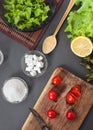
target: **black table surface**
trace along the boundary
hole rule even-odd
[[[4,34],[0,32],[0,48],[4,54],[4,61],[2,65],[0,67],[0,88],[1,90],[5,81],[10,78],[14,76],[23,78],[27,83],[29,87],[29,94],[25,101],[24,101],[21,103],[17,104],[13,104],[9,103],[3,99],[2,93],[0,89],[0,129],[1,130],[21,130],[22,127],[29,113],[29,109],[28,109],[30,106],[33,107],[39,97],[45,86],[49,78],[56,67],[60,66],[66,69],[84,80],[85,80],[85,75],[87,72],[87,71],[84,67],[80,65],[81,58],[80,58],[73,54],[70,48],[70,39],[67,38],[67,33],[64,33],[64,29],[66,28],[67,24],[67,20],[66,20],[60,30],[57,35],[57,39],[58,43],[56,48],[53,52],[46,56],[48,60],[48,68],[44,75],[35,79],[27,77],[22,71],[21,68],[21,59],[24,54],[24,53],[29,51],[29,49],[25,47],[25,46],[10,38]],[[39,43],[39,44],[36,49],[42,51],[42,44],[46,36],[51,35],[54,31],[68,4],[69,0],[64,0],[63,4],[62,4],[60,9],[52,21],[49,27],[46,32],[43,36]],[[81,130],[93,130],[93,109],[91,109],[83,123],[80,129]]]

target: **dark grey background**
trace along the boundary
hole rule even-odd
[[[29,89],[29,94],[26,100],[23,102],[19,104],[11,104],[6,101],[3,99],[1,91],[0,92],[0,130],[21,130],[21,128],[27,117],[29,113],[29,111],[28,109],[30,106],[33,107],[40,95],[49,78],[56,67],[61,66],[71,72],[83,79],[85,80],[85,75],[87,72],[87,70],[83,67],[80,64],[81,58],[78,57],[73,54],[70,48],[70,39],[67,38],[67,34],[63,32],[67,24],[67,21],[65,21],[57,36],[57,38],[58,44],[56,48],[53,52],[46,56],[48,60],[48,64],[49,64],[48,68],[45,74],[42,76],[38,78],[34,79],[30,78],[23,74],[22,70],[21,69],[21,59],[25,52],[26,52],[30,49],[27,48],[23,45],[8,37],[0,32],[0,48],[3,52],[5,57],[4,62],[0,67],[0,89],[2,88],[3,84],[5,81],[6,80],[13,76],[18,76],[22,78],[28,83]],[[59,11],[54,18],[51,23],[49,27],[44,35],[41,40],[39,44],[36,49],[41,51],[42,43],[46,36],[47,36],[53,33],[55,29],[55,28],[64,12],[68,4],[69,0],[64,0],[64,1]],[[81,127],[80,130],[92,130],[93,128],[93,110],[92,108],[88,115]]]

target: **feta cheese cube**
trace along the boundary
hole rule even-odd
[[[34,70],[31,70],[30,73],[31,76],[36,76],[37,74],[38,73]]]

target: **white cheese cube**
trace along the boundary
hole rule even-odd
[[[39,56],[38,59],[39,61],[43,60],[43,56]]]
[[[35,70],[31,70],[30,72],[31,76],[36,76],[37,74],[37,72]]]
[[[29,67],[26,67],[25,70],[29,72],[33,69]]]
[[[44,63],[42,62],[38,62],[37,67],[42,68],[44,67]]]
[[[33,59],[33,60],[37,60],[37,56],[36,55],[32,55]]]

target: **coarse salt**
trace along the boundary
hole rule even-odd
[[[12,103],[18,103],[24,100],[26,97],[28,93],[28,88],[26,83],[23,79],[15,77],[13,78],[9,79],[11,80],[6,81],[2,89],[3,94],[7,101],[11,102]]]

